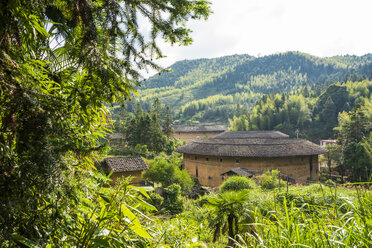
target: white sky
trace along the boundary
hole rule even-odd
[[[166,67],[179,60],[202,58],[209,58],[235,54],[247,54],[259,56],[289,51],[299,51],[322,57],[348,54],[361,55],[372,52],[372,0],[211,0],[213,13],[207,21],[190,21],[188,26],[193,30],[192,37],[194,41],[192,45],[185,47],[176,46],[172,47],[168,44],[161,43],[162,50],[167,57],[158,61],[162,66]]]

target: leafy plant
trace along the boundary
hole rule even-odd
[[[257,177],[260,182],[261,188],[266,189],[272,189],[285,186],[285,183],[281,180],[279,186],[279,170],[268,170],[262,175]]]
[[[252,189],[256,188],[256,185],[254,181],[247,177],[237,176],[232,176],[228,178],[227,178],[220,187],[220,191],[222,192],[231,191],[239,191],[245,189]]]
[[[253,222],[254,219],[251,212],[245,208],[245,204],[249,199],[249,191],[245,190],[242,190],[238,192],[232,191],[221,193],[214,197],[208,198],[208,204],[212,209],[213,219],[211,219],[210,224],[211,228],[214,229],[213,242],[217,241],[220,235],[227,232],[230,239],[229,240],[228,244],[231,245],[234,243],[232,241],[241,230],[239,228],[242,223],[247,224]],[[245,217],[243,223],[240,221],[244,218],[241,217]]]
[[[149,169],[143,173],[143,178],[152,182],[161,183],[162,187],[168,187],[174,183],[179,184],[184,192],[189,192],[191,189],[194,183],[189,174],[185,171],[180,169],[181,159],[176,156],[170,156],[167,161],[167,157],[165,154],[161,154],[149,163]]]

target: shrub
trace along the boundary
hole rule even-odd
[[[152,193],[150,196],[149,203],[155,207],[156,207],[158,211],[161,210],[161,209],[164,199],[163,197],[156,193]]]
[[[174,214],[181,213],[183,210],[183,203],[181,199],[180,200],[181,190],[181,186],[177,184],[173,184],[166,188],[165,191],[165,195],[164,199],[163,206],[170,214]]]
[[[247,177],[237,176],[231,176],[233,177],[229,177],[220,187],[220,191],[222,192],[231,191],[239,191],[245,189],[252,189],[256,188],[256,185],[254,181]]]
[[[336,187],[336,183],[330,179],[329,178],[326,182],[325,180],[325,185],[329,186],[330,187]]]
[[[266,189],[271,189],[278,188],[279,186],[279,170],[274,170],[270,171],[268,170],[261,176],[259,176],[260,184],[261,184],[261,188]],[[281,179],[280,183],[280,187],[286,186],[285,185],[285,184]]]
[[[161,154],[149,163],[149,170],[143,172],[143,178],[152,182],[161,183],[163,187],[168,187],[175,183],[181,186],[182,190],[185,192],[189,192],[191,189],[194,183],[192,179],[189,174],[185,171],[180,169],[181,158],[173,157],[168,158],[165,154]]]

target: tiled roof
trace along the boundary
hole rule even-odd
[[[124,137],[125,136],[121,133],[110,133],[112,134],[108,135],[108,139],[112,140],[113,139],[123,139]]]
[[[143,157],[112,157],[104,159],[104,163],[108,171],[114,170],[114,172],[138,171],[147,170],[149,169],[147,165],[142,158]]]
[[[288,135],[278,131],[231,131],[229,132],[225,132],[218,135],[214,138],[225,139],[246,139],[265,138],[286,138],[290,137]]]
[[[241,176],[251,177],[256,174],[260,174],[259,173],[245,168],[243,167],[236,167],[238,168],[234,168],[228,171],[221,174],[222,175],[229,174],[233,174]]]
[[[187,126],[175,125],[174,127],[173,125],[174,131],[175,132],[223,132],[227,130],[226,128],[221,125],[191,125]]]
[[[180,147],[175,151],[182,153],[200,155],[218,156],[237,157],[277,157],[300,156],[317,155],[326,153],[327,150],[309,141],[302,139],[276,138],[228,138],[222,139],[218,137],[214,138],[203,140],[193,142]]]

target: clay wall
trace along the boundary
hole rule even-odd
[[[207,186],[216,187],[222,183],[224,179],[221,174],[237,167],[242,167],[259,172],[264,172],[273,169],[279,169],[282,173],[292,177],[299,183],[304,182],[310,177],[316,181],[318,178],[318,156],[315,155],[311,156],[283,157],[273,158],[243,158],[225,157],[207,156],[184,154],[184,167],[192,177],[198,178],[199,182],[203,185]],[[312,166],[312,173],[309,169]],[[312,164],[310,167],[310,160]]]
[[[132,176],[131,185],[139,186],[141,185],[142,177],[142,171],[133,171],[131,172],[116,172],[111,175],[112,183],[113,184],[115,184],[118,179],[124,177],[124,178],[127,177]]]

